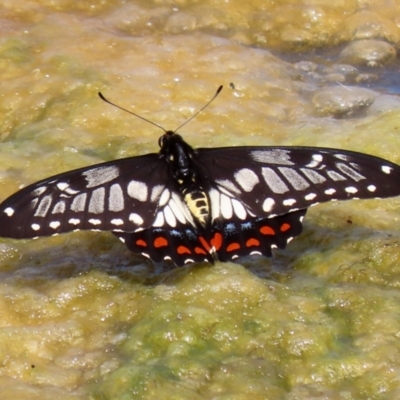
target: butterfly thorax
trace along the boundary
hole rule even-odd
[[[202,226],[206,226],[210,219],[210,212],[209,201],[200,178],[193,163],[194,149],[186,143],[181,136],[176,134],[172,131],[168,131],[160,138],[159,143],[161,148],[160,153],[164,158],[177,185],[184,201],[195,220]]]

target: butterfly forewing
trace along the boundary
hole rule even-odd
[[[3,202],[0,207],[0,236],[15,238],[27,238],[50,235],[81,229],[134,231],[139,228],[150,228],[154,222],[161,206],[167,206],[172,199],[174,181],[172,180],[158,154],[151,154],[143,156],[122,159],[76,170],[54,176],[24,188]]]
[[[229,217],[231,213],[230,208],[240,218],[245,219],[249,216],[272,217],[303,209],[322,202],[360,198],[382,198],[400,195],[400,166],[380,158],[350,151],[332,149],[304,147],[233,147],[231,148],[197,149],[197,156],[198,167],[216,189],[215,193],[211,190],[211,198],[214,216],[223,215]]]

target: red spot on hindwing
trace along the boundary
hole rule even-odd
[[[163,237],[158,237],[154,239],[154,247],[157,248],[168,246],[168,240]]]
[[[280,228],[281,232],[285,232],[291,228],[291,225],[287,223],[283,223]]]
[[[276,234],[274,230],[274,229],[267,225],[260,227],[260,232],[265,235],[274,235]]]
[[[177,251],[178,254],[191,254],[191,251],[186,247],[182,245],[180,246],[178,246]]]
[[[240,244],[236,242],[234,242],[232,243],[227,246],[226,251],[230,252],[233,251],[240,249]]]
[[[259,240],[258,240],[254,238],[251,238],[246,241],[246,247],[248,247],[259,246],[260,244]]]
[[[142,247],[147,247],[147,243],[143,240],[142,239],[138,239],[136,242],[136,245]]]
[[[194,252],[197,254],[205,254],[203,255],[207,254],[205,250],[200,247],[195,247]]]
[[[205,237],[199,236],[199,240],[200,242],[206,250],[208,252],[212,251],[211,250],[211,247],[209,243],[203,238]],[[198,249],[200,249],[199,247]]]
[[[215,251],[217,251],[221,248],[222,242],[222,235],[218,232],[216,232],[211,240],[211,244],[215,249]]]

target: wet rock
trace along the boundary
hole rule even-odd
[[[370,115],[379,114],[383,112],[388,112],[398,110],[400,109],[400,99],[397,95],[392,95],[384,94],[377,97],[374,102],[368,110],[368,114]]]
[[[319,115],[326,116],[342,117],[351,115],[364,109],[370,106],[374,101],[376,94],[374,91],[367,89],[350,86],[335,86],[331,87],[325,88],[316,93],[313,97],[312,102]]]
[[[196,28],[196,17],[188,13],[182,12],[176,12],[169,17],[166,24],[166,31],[170,33],[174,33],[175,34],[183,32],[192,31]]]
[[[345,27],[344,31],[345,35],[344,36],[353,40],[372,39],[382,39],[388,42],[395,43],[399,40],[399,36],[397,24],[389,18],[384,17],[379,13],[365,9],[361,9],[346,19]]]
[[[396,59],[396,51],[393,46],[386,42],[378,40],[359,40],[350,43],[344,48],[340,54],[340,59],[345,62],[352,64],[374,67],[385,65]]]
[[[319,65],[314,62],[310,61],[302,61],[295,63],[294,66],[297,69],[304,72],[312,72],[316,70],[318,66]]]
[[[334,64],[332,67],[332,72],[335,73],[339,73],[343,75],[347,78],[351,78],[356,77],[359,73],[358,69],[355,67],[351,65],[345,64]]]
[[[325,76],[325,80],[328,82],[337,82],[344,83],[346,82],[346,78],[343,74],[337,73],[330,73]]]

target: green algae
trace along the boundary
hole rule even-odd
[[[112,235],[84,232],[31,241],[0,240],[0,382],[3,398],[24,399],[230,399],[375,399],[398,398],[400,393],[399,370],[399,199],[388,199],[320,205],[308,211],[303,234],[271,260],[261,259],[243,260],[242,264],[224,264],[157,268],[140,256],[129,253]],[[397,107],[384,111],[369,109],[357,118],[339,119],[318,116],[310,105],[313,92],[330,82],[314,80],[264,49],[293,50],[327,47],[372,34],[398,44],[398,5],[370,1],[368,13],[354,2],[336,2],[335,7],[325,2],[235,2],[101,2],[97,4],[69,2],[16,2],[2,4],[4,24],[0,52],[2,87],[0,99],[0,186],[2,199],[22,186],[53,174],[107,160],[155,152],[160,131],[99,101],[97,92],[172,130],[198,110],[222,82],[226,87],[217,100],[180,133],[194,146],[253,145],[311,145],[358,150],[400,162]]]

